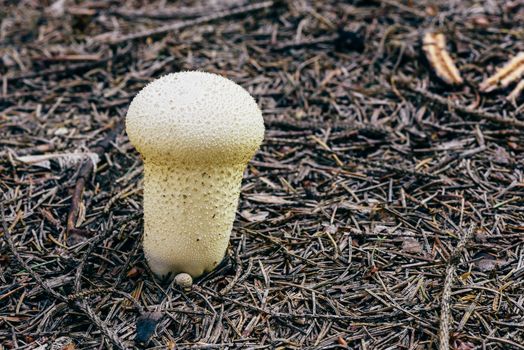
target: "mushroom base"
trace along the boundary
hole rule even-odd
[[[177,164],[157,165],[149,160],[144,166],[145,173],[144,184],[144,236],[143,245],[146,258],[151,269],[157,276],[164,276],[170,273],[174,275],[185,272],[193,277],[197,277],[214,269],[224,257],[228,244],[238,202],[243,171],[246,164],[237,164],[225,166],[210,166]]]

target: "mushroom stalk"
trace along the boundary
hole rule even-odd
[[[153,272],[161,277],[172,271],[185,272],[193,276],[198,276],[211,270],[219,264],[223,257],[227,248],[238,202],[244,164],[225,164],[214,167],[203,165],[180,164],[175,162],[160,165],[147,161],[144,167],[145,172],[144,185],[144,212],[145,234],[143,244],[145,255]]]

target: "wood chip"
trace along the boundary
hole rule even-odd
[[[423,49],[430,64],[438,77],[448,84],[453,85],[459,85],[463,83],[463,80],[453,60],[446,49],[446,40],[444,34],[428,32],[423,36]]]
[[[497,89],[504,88],[521,78],[524,73],[524,52],[521,52],[507,62],[502,68],[498,69],[496,73],[483,81],[479,86],[479,90],[482,92],[489,92],[493,91]]]

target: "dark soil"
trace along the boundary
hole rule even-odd
[[[5,1],[0,1],[0,232],[0,349],[57,349],[150,348],[167,349],[201,348],[436,349],[524,349],[524,133],[521,100],[510,102],[506,98],[512,87],[482,94],[477,86],[499,66],[524,49],[524,4],[519,1],[414,1],[392,0],[360,1],[268,1],[250,6],[244,1],[158,2],[144,6],[143,1]],[[263,110],[267,131],[264,143],[246,171],[228,256],[221,266],[186,292],[167,282],[157,281],[147,268],[140,246],[142,227],[142,161],[126,137],[122,122],[131,99],[146,83],[166,73],[197,69],[221,74],[242,85],[255,96]],[[453,88],[440,81],[424,58],[420,39],[427,30],[445,33],[449,51],[466,82]],[[82,153],[99,157],[96,167]],[[37,163],[42,155],[50,156],[47,164]]]

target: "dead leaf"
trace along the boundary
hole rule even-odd
[[[29,335],[25,335],[24,338],[25,342],[27,343],[31,343],[35,341],[35,338],[33,336]]]
[[[511,164],[512,162],[512,158],[508,152],[504,148],[497,145],[494,151],[494,157],[492,158],[494,162],[499,164],[506,165]]]
[[[474,344],[470,342],[461,340],[462,339],[456,339],[453,341],[452,348],[454,350],[471,350],[476,348]]]
[[[52,17],[57,18],[58,18],[64,15],[65,11],[66,1],[68,0],[58,0],[54,2],[53,3],[53,4],[46,9],[46,13]]]
[[[405,237],[403,240],[402,246],[402,250],[408,253],[415,254],[419,254],[423,252],[423,248],[422,246],[416,238],[410,237]]]
[[[135,266],[133,266],[127,273],[127,277],[131,278],[135,278],[141,276],[144,271],[143,269]]]
[[[487,242],[489,236],[488,235],[483,229],[478,229],[473,233],[475,241],[483,243]]]
[[[425,12],[428,16],[432,17],[436,16],[439,12],[437,6],[433,4],[431,4],[427,6],[426,5]]]
[[[507,143],[510,148],[514,150],[515,150],[519,149],[519,145],[515,142],[509,141]]]
[[[341,336],[340,335],[337,339],[337,342],[340,346],[347,347],[348,345],[344,338]]]
[[[390,232],[388,227],[383,225],[376,225],[373,227],[372,234],[378,235],[383,234],[387,234]]]
[[[457,139],[453,140],[441,143],[435,147],[437,148],[435,149],[442,150],[448,150],[446,151],[455,150],[462,150],[466,147],[469,142],[470,144],[470,140],[466,139]]]
[[[65,127],[61,127],[54,130],[53,134],[56,136],[63,136],[68,134],[69,133],[69,129]]]
[[[473,256],[474,261],[474,265],[479,271],[486,272],[495,270],[505,265],[507,261],[500,259],[498,259],[494,256],[488,253],[483,252],[479,252]]]
[[[70,234],[67,238],[66,242],[68,247],[74,246],[86,241],[89,237],[89,233],[87,231],[79,229],[75,229],[70,232]]]

